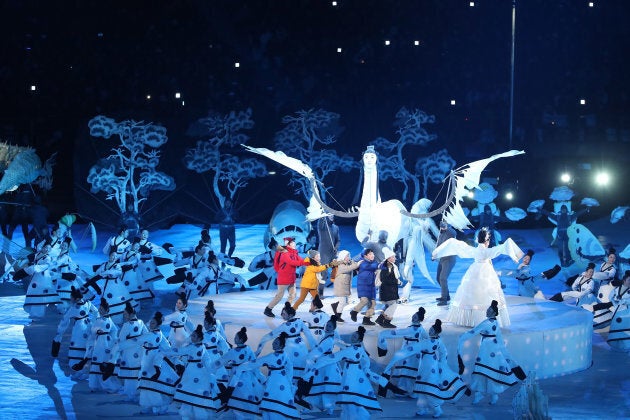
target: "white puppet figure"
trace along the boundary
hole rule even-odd
[[[381,201],[378,185],[379,184],[377,163],[378,158],[373,146],[368,146],[363,155],[363,186],[358,217],[355,232],[357,240],[364,242],[366,237],[369,237],[368,242],[372,242],[378,239],[371,234],[380,235],[383,230],[388,233],[386,240],[388,248],[393,249],[398,240],[408,238],[410,229],[410,219],[401,213],[406,210],[403,204],[398,200]]]
[[[439,235],[439,230],[432,218],[413,218],[411,221],[411,227],[409,239],[406,249],[406,255],[402,272],[403,278],[408,282],[403,288],[401,296],[401,303],[405,303],[409,300],[411,289],[414,283],[413,268],[414,262],[417,266],[422,275],[433,283],[435,283],[428,270],[425,259],[425,247],[430,253],[434,250],[436,245],[436,241]],[[411,213],[427,213],[432,205],[431,201],[423,197],[411,207]]]

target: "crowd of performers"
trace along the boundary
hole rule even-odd
[[[294,237],[285,237],[283,247],[271,240],[267,251],[251,261],[250,270],[269,271],[253,284],[234,276],[233,284],[245,288],[277,282],[277,292],[263,311],[266,316],[275,317],[273,309],[282,302],[282,324],[263,336],[255,350],[248,348],[246,327],[241,328],[234,337],[227,337],[211,300],[207,304],[203,325],[193,325],[186,312],[188,299],[206,295],[211,287],[218,287],[220,262],[236,263],[234,259],[213,251],[208,230],[202,230],[198,245],[183,252],[169,243],[159,247],[149,241],[149,231],[142,230],[139,237],[130,240],[124,225],[106,244],[107,261],[94,267],[92,276],[72,261],[69,252],[72,240],[55,227],[49,237],[39,243],[27,266],[15,272],[14,279],[28,280],[24,308],[34,320],[44,317],[47,307],[54,306],[62,316],[51,350],[55,358],[67,337],[68,361],[76,379],[87,379],[91,391],[118,393],[139,404],[144,413],[165,414],[174,403],[183,418],[207,418],[230,409],[238,419],[258,415],[264,418],[300,418],[305,410],[322,410],[331,415],[340,408],[342,418],[364,418],[381,407],[377,396],[404,395],[418,399],[419,414],[441,415],[443,402],[455,402],[464,395],[474,394],[473,405],[488,395],[490,404],[496,404],[499,394],[526,376],[506,350],[500,329],[511,324],[502,288],[491,261],[499,255],[507,255],[519,264],[514,277],[519,281],[519,294],[544,299],[534,278],[551,278],[558,270],[554,268],[534,277],[529,268],[534,252],[524,253],[511,239],[491,248],[489,231],[480,229],[474,247],[453,237],[443,240],[431,254],[435,260],[454,256],[473,259],[452,299],[447,294],[436,302],[450,304],[445,321],[473,328],[460,337],[458,354],[467,340],[480,336],[480,350],[470,367],[471,381],[464,382],[465,361],[458,355],[458,373],[448,368],[446,347],[441,341],[442,323],[438,318],[427,332],[422,325],[425,311],[421,307],[411,318],[409,327],[397,328],[392,322],[400,298],[398,291],[402,283],[394,252],[386,246],[386,233],[379,233],[379,242],[366,242],[360,255],[352,258],[348,250],[341,250],[323,260],[320,251],[309,249],[307,258],[300,257]],[[598,268],[593,264],[571,281],[571,289],[550,297],[556,301],[572,300],[595,313],[596,322],[610,325],[608,344],[617,349],[630,351],[630,270],[617,282],[614,250],[610,250],[607,259]],[[174,311],[166,316],[157,310],[146,323],[137,317],[142,302],[158,305],[152,284],[165,275],[158,267],[166,261],[181,268],[166,280],[170,283],[181,283]],[[401,338],[404,343],[380,375],[371,370],[371,359],[363,347],[364,328],[379,325],[378,356],[386,355],[388,339]],[[324,311],[319,290],[327,272],[333,282],[332,316]],[[347,321],[346,309],[352,322],[361,323],[346,343],[341,339],[335,325]],[[295,312],[310,294],[310,309],[301,319]],[[299,298],[296,290],[297,268],[304,267]],[[353,280],[356,274],[357,305],[350,305]],[[376,320],[377,295],[383,307]]]
[[[423,326],[425,310],[421,307],[412,317],[408,328],[382,330],[378,338],[378,354],[383,357],[387,352],[388,339],[403,338],[405,345],[393,355],[389,364],[380,375],[373,370],[371,359],[362,344],[366,328],[361,326],[344,342],[337,331],[337,317],[323,312],[320,297],[315,298],[307,319],[299,318],[290,302],[285,302],[280,314],[284,322],[263,336],[255,350],[249,347],[246,327],[242,327],[230,341],[210,299],[205,309],[203,325],[193,326],[186,312],[187,301],[184,295],[178,298],[174,311],[167,315],[157,312],[145,324],[129,301],[124,305],[122,323],[115,322],[110,313],[111,305],[101,296],[98,306],[72,286],[69,306],[60,323],[53,343],[52,356],[57,358],[66,329],[71,328],[68,346],[68,362],[78,379],[87,379],[91,391],[123,394],[128,401],[136,402],[143,413],[164,414],[173,406],[177,407],[182,418],[212,418],[224,411],[231,411],[236,418],[301,418],[305,412],[316,410],[345,419],[367,418],[373,412],[382,411],[378,397],[386,398],[389,394],[417,399],[419,416],[430,412],[435,417],[441,417],[444,402],[456,403],[462,396],[474,394],[473,404],[477,404],[488,394],[491,404],[496,404],[499,394],[526,377],[505,348],[497,319],[500,310],[495,300],[487,310],[485,320],[461,336],[460,343],[481,336],[481,344],[473,365],[470,383],[465,383],[461,376],[466,367],[459,354],[459,372],[449,369],[447,349],[440,339],[442,324],[438,318],[427,332]]]

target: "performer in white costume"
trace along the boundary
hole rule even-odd
[[[142,347],[142,356],[140,377],[138,382],[139,404],[142,409],[141,413],[165,414],[172,401],[175,391],[175,383],[179,381],[179,377],[174,368],[174,364],[169,359],[165,358],[163,352],[170,350],[170,345],[166,337],[161,331],[160,327],[163,321],[163,315],[158,310],[148,324],[148,332],[142,335],[138,340],[143,342]]]
[[[404,329],[390,330],[379,332],[377,349],[379,357],[383,357],[388,353],[387,344],[387,339],[391,339],[402,338],[404,341],[400,349],[393,355],[388,364],[383,371],[383,375],[387,378],[394,384],[412,394],[415,383],[418,369],[420,365],[421,359],[419,346],[422,341],[429,338],[428,334],[422,325],[426,311],[423,307],[419,307],[418,311],[412,315],[412,325]]]
[[[458,354],[459,374],[464,374],[465,366],[460,356],[466,341],[477,335],[481,335],[481,341],[475,361],[470,387],[475,393],[473,404],[478,404],[484,397],[486,393],[491,395],[490,404],[495,405],[498,400],[498,395],[514,384],[518,383],[517,379],[524,380],[526,376],[523,371],[512,358],[508,352],[503,340],[500,327],[498,323],[499,310],[497,301],[493,300],[486,312],[487,318],[475,327],[460,336],[458,346]]]
[[[624,275],[622,284],[613,290],[610,299],[614,307],[610,328],[607,341],[610,346],[615,349],[630,352],[630,270],[627,270]]]
[[[492,265],[492,259],[500,255],[507,255],[517,263],[524,254],[523,252],[510,237],[501,245],[494,247],[489,247],[490,233],[487,229],[480,229],[477,239],[478,247],[473,247],[460,240],[449,239],[433,251],[433,258],[439,258],[450,255],[456,255],[462,258],[474,258],[474,262],[469,267],[463,277],[450,306],[447,321],[464,326],[474,326],[485,319],[486,309],[492,300],[497,300],[500,309],[499,324],[503,327],[509,326],[510,322],[505,299],[498,276]]]
[[[563,302],[566,298],[575,300],[575,304],[580,306],[585,305],[591,305],[597,303],[597,298],[595,294],[596,286],[596,280],[594,280],[593,276],[595,265],[593,262],[589,263],[585,272],[584,272],[576,278],[571,287],[572,290],[558,293],[551,297],[550,300],[559,302]]]
[[[264,388],[263,383],[265,378],[258,369],[246,370],[239,371],[238,367],[249,362],[255,362],[256,358],[255,354],[246,343],[248,338],[246,332],[246,328],[242,327],[236,334],[234,338],[235,347],[231,348],[223,357],[223,363],[229,371],[231,375],[230,383],[224,396],[222,402],[227,405],[228,409],[232,411],[237,420],[244,420],[260,414],[259,406],[263,393]]]
[[[421,358],[413,391],[418,398],[417,404],[420,409],[416,414],[421,416],[427,413],[428,406],[433,408],[433,418],[442,416],[442,405],[447,401],[454,403],[466,393],[467,395],[471,393],[466,386],[460,376],[449,368],[447,360],[447,349],[439,336],[442,330],[440,319],[436,319],[434,324],[429,330],[429,338],[421,341],[418,347]]]
[[[286,341],[287,352],[291,355],[293,376],[294,382],[297,383],[298,378],[302,377],[306,366],[306,359],[308,352],[307,346],[305,346],[303,335],[308,343],[308,348],[314,348],[317,343],[306,323],[301,319],[295,317],[296,312],[287,300],[281,312],[281,316],[285,322],[281,324],[273,330],[261,337],[256,353],[257,358],[261,353],[264,346],[267,342],[277,337],[283,332],[287,334]]]

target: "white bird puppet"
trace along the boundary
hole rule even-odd
[[[408,212],[403,208],[399,211],[404,215],[414,218],[424,218],[436,216],[443,213],[442,217],[452,226],[460,231],[472,226],[460,204],[467,195],[469,190],[479,186],[481,173],[489,163],[500,158],[516,156],[525,153],[524,151],[512,150],[507,152],[496,154],[488,158],[469,163],[451,172],[448,177],[450,181],[449,192],[444,204],[438,208],[427,213],[419,214]],[[256,148],[242,145],[249,151],[269,158],[301,174],[310,180],[314,197],[321,206],[321,213],[319,209],[312,213],[325,214],[324,212],[340,217],[359,217],[359,209],[344,211],[335,210],[327,206],[321,199],[315,177],[311,168],[300,160],[291,157],[280,151],[274,151],[264,148]]]

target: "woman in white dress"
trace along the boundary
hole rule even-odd
[[[433,259],[454,255],[464,258],[474,258],[474,262],[470,266],[465,273],[453,299],[446,320],[462,326],[475,326],[486,318],[486,310],[492,300],[497,300],[500,311],[498,321],[501,327],[506,327],[510,325],[510,321],[505,299],[498,276],[492,264],[492,260],[500,255],[508,255],[514,262],[518,262],[524,254],[514,241],[509,238],[502,244],[494,247],[489,247],[491,232],[486,228],[482,228],[477,237],[478,247],[473,247],[462,241],[453,238],[449,239],[436,248],[432,254]]]

